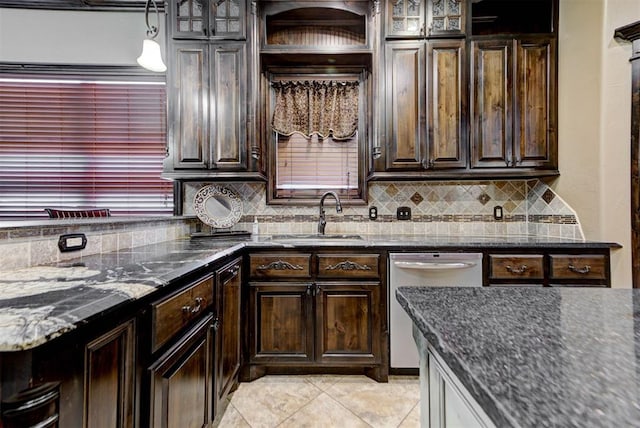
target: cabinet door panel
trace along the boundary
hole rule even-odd
[[[84,427],[90,427],[105,426],[134,427],[134,367],[135,325],[133,320],[118,327],[88,344],[85,350],[85,414]]]
[[[213,149],[212,158],[212,167],[219,169],[240,169],[246,167],[246,68],[245,47],[243,43],[214,45],[212,53],[212,77],[213,81],[212,96],[212,117],[216,117],[211,123],[211,145]]]
[[[463,85],[465,40],[435,41],[428,43],[428,126],[429,166],[435,168],[442,168],[465,167],[467,162],[466,151],[464,108],[466,96],[466,84]]]
[[[242,318],[241,317],[241,297],[240,293],[241,287],[241,258],[222,268],[217,274],[217,285],[218,301],[217,313],[221,326],[217,336],[218,345],[216,355],[217,362],[216,367],[217,372],[216,383],[219,403],[231,389],[236,379],[240,365],[240,335]]]
[[[309,296],[312,286],[305,284],[259,283],[250,284],[251,292],[252,324],[254,329],[251,356],[252,361],[268,360],[277,361],[311,361],[313,357],[313,322],[312,309]]]
[[[421,42],[402,43],[398,42],[387,44],[386,54],[387,58],[387,137],[386,168],[391,170],[396,169],[422,169],[422,162],[426,158],[425,93],[425,45]]]
[[[150,368],[151,376],[150,400],[151,406],[151,426],[174,428],[200,428],[208,425],[211,421],[212,399],[212,355],[213,351],[212,314],[202,320],[191,330],[186,334],[184,338],[165,354]]]
[[[513,102],[512,87],[512,43],[508,41],[473,41],[472,46],[473,53],[472,80],[472,104],[471,116],[473,120],[471,132],[472,146],[472,167],[502,167],[509,166],[512,161],[512,106]]]
[[[173,153],[168,153],[173,159],[173,168],[206,168],[208,160],[208,93],[209,53],[208,46],[201,44],[175,44],[174,51],[174,64],[169,69],[168,81],[173,82],[170,91],[172,95],[172,100],[169,104],[169,114],[170,120],[169,139],[172,143]]]
[[[518,121],[515,152],[516,166],[529,167],[544,166],[554,161],[555,133],[555,86],[554,57],[555,43],[549,40],[539,41],[530,41],[520,40],[517,46],[517,57]]]
[[[322,362],[351,360],[355,362],[374,361],[379,357],[379,340],[373,340],[380,337],[380,320],[376,318],[379,311],[380,287],[379,283],[368,283],[352,284],[346,283],[338,284],[320,283],[318,287],[317,314],[318,360]]]

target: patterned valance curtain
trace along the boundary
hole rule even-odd
[[[358,126],[358,116],[359,82],[355,81],[346,82],[328,81],[286,81],[272,83],[275,93],[275,108],[272,123],[273,130],[282,135],[289,136],[295,133],[303,134],[308,139],[315,133],[321,138],[331,137],[335,140],[348,139],[356,133]]]

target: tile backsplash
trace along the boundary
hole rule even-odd
[[[369,183],[367,206],[345,206],[341,215],[333,211],[333,200],[329,199],[326,206],[327,224],[326,233],[390,234],[467,235],[533,235],[584,240],[584,236],[576,213],[544,182],[538,180],[520,181],[493,181],[427,182]],[[251,223],[256,216],[260,224],[260,234],[291,233],[313,233],[317,230],[318,206],[282,206],[266,205],[265,183],[227,183],[223,185],[238,193],[243,202],[243,216],[232,230],[251,230]],[[196,193],[205,183],[184,183],[184,215],[194,215],[193,200]],[[412,218],[408,221],[396,220],[396,208],[404,206],[411,208]],[[375,220],[369,220],[368,213],[371,206],[377,207],[379,217]],[[497,205],[502,208],[503,218],[499,220],[494,219],[494,209]]]

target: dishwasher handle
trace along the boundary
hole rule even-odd
[[[394,261],[394,266],[403,269],[433,270],[446,270],[465,269],[473,267],[478,263],[470,261],[432,262],[425,262]]]

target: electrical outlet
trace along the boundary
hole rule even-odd
[[[376,220],[378,216],[377,206],[372,206],[370,207],[369,208],[369,219],[372,220]]]
[[[397,210],[397,219],[400,220],[410,220],[411,218],[411,208],[407,207],[398,207]]]
[[[494,219],[497,220],[502,220],[503,218],[503,208],[500,206],[495,206],[494,209]]]

